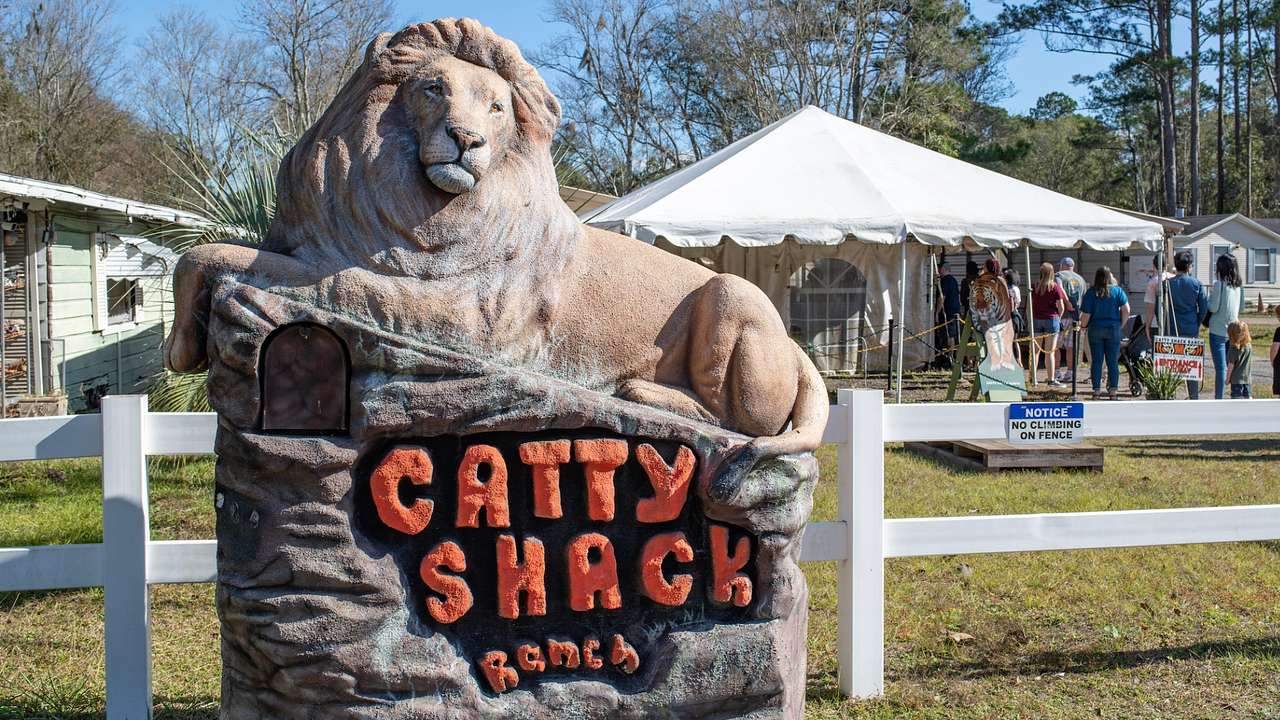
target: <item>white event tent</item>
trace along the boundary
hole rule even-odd
[[[935,246],[1010,250],[1014,248],[1124,250],[1138,245],[1155,252],[1165,238],[1161,225],[1026,183],[878,132],[810,105],[666,177],[581,216],[585,223],[629,235],[755,282],[773,300],[797,341],[807,345],[822,369],[849,369],[862,347],[878,348],[888,343],[888,319],[898,318],[898,326],[913,334],[933,326],[929,301]],[[919,342],[904,350],[909,362],[924,361],[932,354]],[[882,352],[869,354],[871,365],[885,367],[889,358]]]

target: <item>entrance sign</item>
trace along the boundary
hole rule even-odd
[[[514,45],[471,19],[417,24],[373,40],[358,71],[280,165],[273,225],[259,245],[211,243],[189,249],[174,272],[175,318],[164,355],[175,372],[207,369],[209,400],[219,416],[215,499],[222,670],[221,717],[289,720],[459,718],[801,718],[804,712],[807,585],[798,565],[829,405],[823,381],[759,288],[640,242],[582,225],[560,198],[550,146],[559,122],[559,104]]]
[[[1079,402],[1063,403],[1045,402],[1047,403],[1015,403],[1008,405],[1007,436],[1010,443],[1023,444],[1072,443],[1083,439],[1084,421],[1084,404]]]
[[[732,524],[707,520],[690,489],[698,465],[692,448],[672,443],[635,441],[579,431],[522,436],[476,435],[393,445],[373,466],[367,485],[357,489],[355,523],[378,553],[394,557],[403,571],[412,577],[413,615],[423,624],[453,636],[469,654],[488,690],[499,694],[556,678],[607,679],[628,690],[640,686],[638,673],[652,658],[651,635],[656,629],[681,627],[691,615],[718,622],[748,621],[756,574],[753,559],[758,539]]]
[[[1175,336],[1153,336],[1153,368],[1158,371],[1163,370],[1170,371],[1183,380],[1202,381],[1204,373],[1205,349],[1205,341],[1200,338],[1187,338]]]

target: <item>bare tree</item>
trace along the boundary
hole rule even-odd
[[[248,40],[223,32],[201,12],[187,8],[177,8],[162,14],[141,43],[136,86],[140,115],[168,140],[178,162],[186,166],[200,166],[200,175],[219,176],[231,173],[251,142],[250,136],[264,127],[266,111],[261,94],[242,80],[257,73],[256,47]]]
[[[5,81],[4,113],[0,113],[0,141],[3,145],[3,163],[11,171],[57,181],[85,183],[106,164],[101,151],[126,127],[128,119],[108,98],[121,70],[106,23],[113,9],[109,0],[18,0],[1,23],[0,61]]]
[[[616,193],[626,192],[659,173],[680,165],[681,143],[671,143],[671,113],[656,100],[660,92],[662,63],[675,39],[669,28],[674,7],[665,0],[552,0],[548,16],[568,29],[531,57],[536,63],[556,71],[566,79],[557,88],[564,110],[567,131],[561,139],[570,145],[570,158],[598,186]]]
[[[559,138],[575,155],[575,162],[597,187],[623,193],[648,179],[689,163],[807,104],[933,145],[945,145],[977,97],[998,98],[1003,80],[996,66],[1002,56],[991,36],[972,23],[964,6],[952,0],[795,0],[784,3],[765,0],[553,0],[550,16],[568,29],[533,58],[563,77],[557,88],[565,109],[566,127]]]
[[[391,0],[246,0],[240,7],[240,23],[260,48],[262,63],[257,72],[243,80],[267,96],[271,104],[273,118],[284,137],[297,137],[315,120],[362,61],[364,48],[371,39],[391,23]]]

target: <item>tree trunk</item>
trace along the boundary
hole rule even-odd
[[[1280,129],[1280,16],[1274,20],[1273,57],[1273,81],[1275,88],[1275,126]],[[1280,207],[1280,151],[1275,151],[1273,155],[1274,166],[1273,171],[1273,208]]]
[[[1190,74],[1189,161],[1188,183],[1190,183],[1189,214],[1193,216],[1201,214],[1201,186],[1199,162],[1200,158],[1200,131],[1199,126],[1201,107],[1199,72],[1199,45],[1200,37],[1199,14],[1199,0],[1190,0],[1190,35],[1191,49],[1189,70]]]
[[[1253,216],[1253,173],[1252,152],[1253,140],[1251,106],[1251,100],[1253,92],[1253,24],[1251,0],[1245,0],[1246,44],[1245,110],[1244,119],[1246,139],[1245,165],[1246,175],[1244,206],[1244,213],[1248,218]]]
[[[1216,112],[1216,211],[1219,215],[1225,212],[1225,172],[1224,149],[1224,52],[1225,48],[1224,13],[1225,0],[1219,0],[1218,11],[1218,60]]]
[[[1232,0],[1232,28],[1233,40],[1231,56],[1233,96],[1232,112],[1233,116],[1233,157],[1238,175],[1240,170],[1242,144],[1241,140],[1240,89],[1240,44],[1239,40],[1240,20],[1238,0]]]
[[[1171,42],[1171,0],[1158,0],[1157,9],[1159,55],[1158,84],[1160,89],[1161,151],[1165,213],[1169,217],[1176,216],[1178,195],[1177,188],[1177,167],[1174,107],[1174,77]]]

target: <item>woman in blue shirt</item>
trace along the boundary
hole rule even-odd
[[[1102,374],[1102,364],[1104,359],[1107,367],[1109,399],[1115,400],[1119,379],[1118,358],[1120,349],[1121,329],[1129,317],[1130,307],[1127,295],[1122,288],[1114,284],[1110,269],[1104,266],[1097,270],[1093,284],[1084,294],[1081,305],[1081,329],[1087,331],[1091,357],[1091,376],[1094,400],[1099,400]]]

